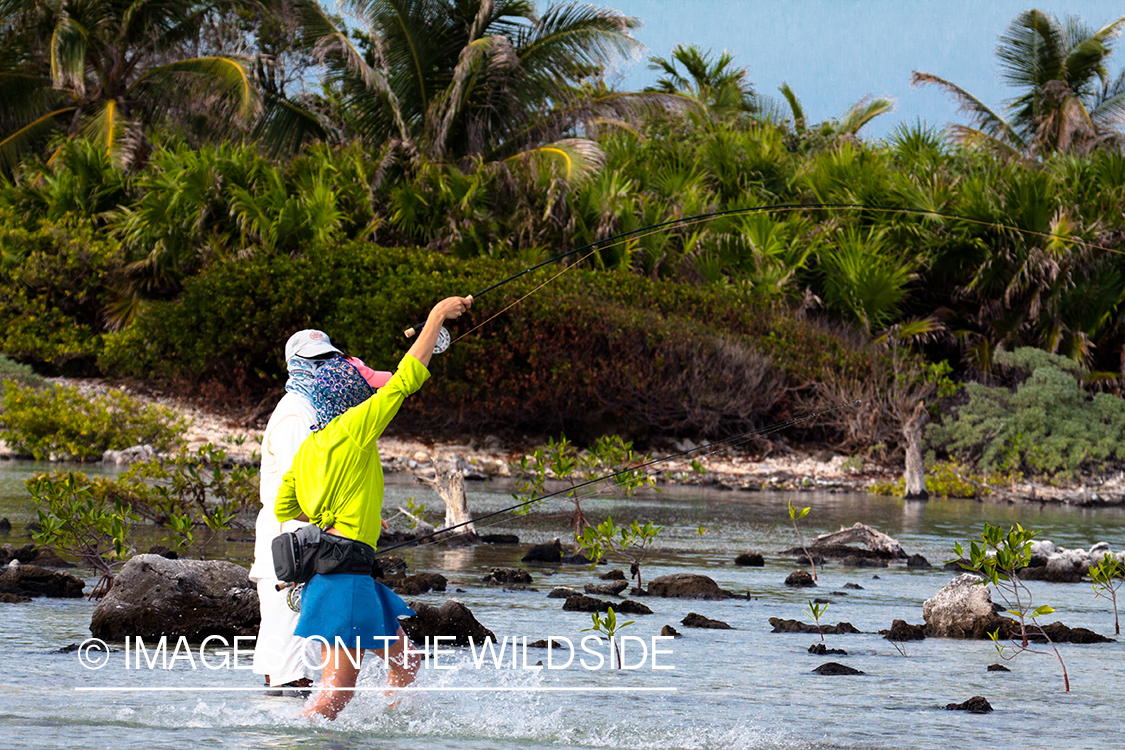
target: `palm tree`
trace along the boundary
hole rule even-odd
[[[914,70],[912,85],[935,84],[949,92],[972,120],[972,125],[950,125],[951,134],[961,142],[978,144],[1014,155],[1045,156],[1059,152],[1083,153],[1108,142],[1121,146],[1125,137],[1121,126],[1125,123],[1125,71],[1112,78],[1105,63],[1113,52],[1112,43],[1123,27],[1125,16],[1094,32],[1074,17],[1068,17],[1065,24],[1039,10],[1029,10],[1014,18],[996,48],[1004,80],[1021,91],[1018,96],[1005,102],[1006,119],[962,88],[934,74]]]
[[[597,162],[592,143],[569,139],[559,147],[541,148],[583,127],[618,126],[635,113],[668,106],[670,96],[613,92],[598,82],[598,77],[614,59],[634,53],[640,46],[628,33],[640,23],[615,11],[577,2],[549,6],[540,16],[531,0],[343,0],[338,4],[356,19],[364,32],[358,45],[352,42],[347,29],[329,17],[315,0],[299,0],[307,42],[326,63],[328,87],[349,119],[345,127],[364,139],[379,145],[393,140],[412,156],[433,160],[486,161],[508,158],[526,149],[539,149],[540,155],[558,159],[568,171],[581,165],[584,152],[588,162]],[[293,108],[286,118],[293,134],[303,127],[322,127],[325,119]]]
[[[818,126],[817,133],[826,136],[836,136],[855,137],[862,128],[876,117],[894,110],[894,99],[886,97],[874,97],[869,94],[857,101],[844,112],[840,118],[825,121]],[[795,132],[799,135],[805,135],[807,131],[807,119],[801,102],[789,85],[784,82],[778,87],[790,107],[793,118]]]
[[[748,79],[748,70],[744,68],[734,69],[733,64],[733,54],[724,50],[717,59],[712,60],[712,51],[703,52],[697,45],[677,45],[672,51],[670,60],[656,56],[649,58],[649,69],[665,73],[649,90],[688,96],[699,101],[713,113],[720,116],[729,116],[757,112],[754,90]],[[679,66],[684,67],[684,73],[680,73]]]
[[[163,0],[147,2],[136,0],[0,0],[0,99],[5,103],[0,116],[0,166],[11,169],[22,156],[60,132],[67,138],[84,137],[96,142],[120,165],[131,163],[145,139],[144,127],[173,115],[183,118],[217,115],[222,121],[244,120],[255,111],[258,99],[247,69],[239,58],[220,55],[189,56],[187,51],[197,40],[201,26],[213,5],[192,0]]]

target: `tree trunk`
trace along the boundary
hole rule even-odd
[[[906,441],[905,468],[904,472],[905,490],[904,495],[905,499],[923,500],[928,499],[928,493],[925,487],[925,469],[923,455],[923,429],[929,420],[929,415],[923,403],[918,402],[912,415],[903,426],[902,431]]]
[[[435,473],[434,478],[424,477],[416,477],[417,481],[433,489],[445,504],[446,509],[445,520],[442,528],[458,527],[453,531],[435,538],[450,540],[456,539],[462,543],[473,543],[479,540],[470,516],[465,489],[464,476],[460,467],[460,458],[454,455],[433,458]]]

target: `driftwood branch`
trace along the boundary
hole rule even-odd
[[[456,537],[463,541],[476,541],[478,537],[470,515],[465,491],[464,474],[459,456],[453,455],[433,458],[434,477],[416,476],[416,481],[432,489],[445,504],[446,510],[444,523],[441,528],[459,527],[454,531],[449,533],[449,538]]]

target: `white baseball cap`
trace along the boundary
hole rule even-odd
[[[337,348],[333,346],[328,335],[320,330],[308,329],[294,333],[289,339],[285,348],[285,358],[287,362],[295,357],[310,358],[333,352],[342,353]]]

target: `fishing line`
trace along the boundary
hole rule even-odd
[[[475,299],[545,266],[585,251],[590,252],[533,290],[455,340],[460,340],[548,284],[598,251],[615,247],[631,239],[639,239],[678,226],[692,226],[718,218],[769,212],[792,212],[810,210],[855,210],[938,218],[963,222],[974,225],[1008,230],[1031,236],[1081,245],[1087,248],[1125,255],[1125,250],[1101,245],[1075,237],[1063,238],[1056,234],[930,209],[849,203],[806,203],[802,204],[782,204],[729,209],[673,219],[620,233],[565,252],[524,269],[469,296]],[[425,323],[420,323],[403,332],[408,339],[421,330]]]
[[[857,405],[862,400],[855,400],[822,409],[760,428],[753,429],[736,435],[645,462],[635,466],[629,467],[533,498],[455,525],[447,527],[419,537],[380,549],[375,553],[378,555],[407,546],[428,546],[420,543],[442,534],[447,534],[453,530],[491,518],[602,482],[613,480],[628,474],[634,474],[650,467],[700,451],[715,449],[705,455],[710,455],[718,450],[717,446],[724,446],[739,440],[745,441],[752,437],[768,435],[826,414]]]

